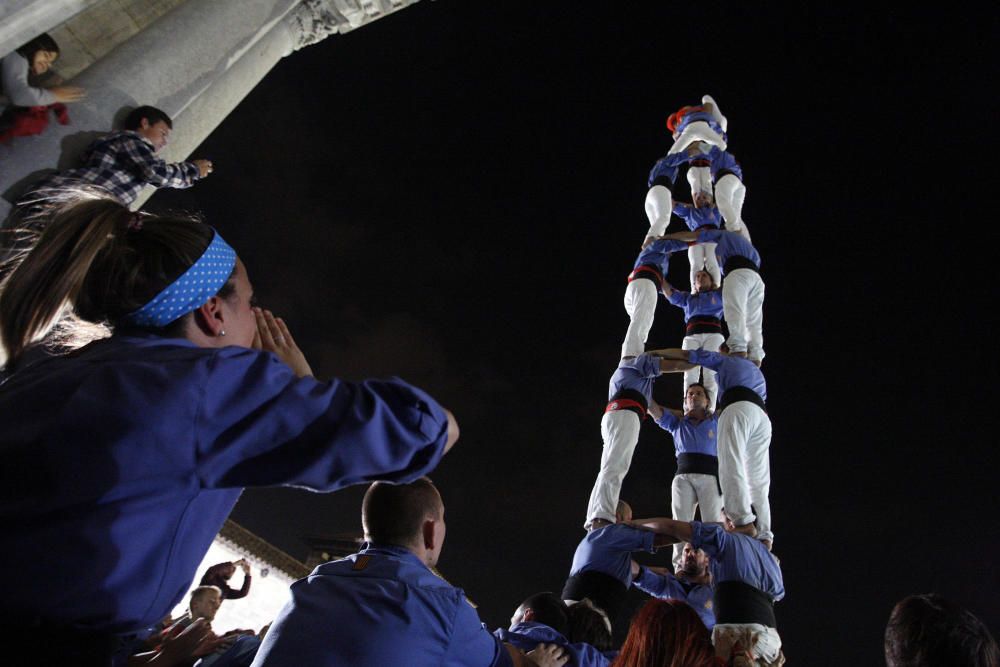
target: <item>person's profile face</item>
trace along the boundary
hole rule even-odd
[[[155,151],[161,150],[168,142],[171,130],[167,123],[161,120],[151,124],[147,119],[143,118],[137,131],[139,134],[153,145]]]
[[[46,73],[51,67],[58,57],[58,53],[53,51],[39,50],[34,54],[32,63],[30,65],[33,74],[38,75]]]
[[[235,289],[234,293],[228,298],[221,300],[225,319],[224,326],[229,344],[245,347],[252,347],[257,329],[256,318],[252,308],[253,288],[249,280],[245,266],[238,257],[233,278]],[[232,572],[235,573],[235,566],[232,566]]]

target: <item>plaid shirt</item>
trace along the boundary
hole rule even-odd
[[[187,188],[200,178],[197,166],[191,162],[167,163],[156,155],[153,145],[134,131],[118,131],[94,142],[89,146],[84,156],[84,166],[56,173],[45,177],[33,186],[27,198],[36,199],[42,190],[52,190],[74,185],[86,184],[100,186],[124,204],[128,205],[135,201],[144,186],[148,184],[156,187]]]

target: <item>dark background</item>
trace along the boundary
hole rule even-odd
[[[773,422],[771,503],[788,596],[776,607],[787,656],[795,664],[881,664],[882,632],[893,602],[911,593],[939,591],[981,616],[996,636],[1000,627],[993,384],[997,378],[991,317],[996,216],[993,145],[996,72],[987,49],[997,34],[996,14],[962,16],[945,6],[925,13],[800,7],[793,13],[725,3],[695,7],[685,3],[468,2],[428,0],[345,36],[336,36],[284,59],[192,156],[213,159],[217,173],[189,191],[158,193],[147,208],[199,210],[241,252],[261,302],[286,318],[318,375],[349,378],[398,375],[426,389],[457,414],[463,438],[432,475],[447,503],[448,537],[439,569],[478,603],[485,623],[503,626],[520,600],[537,590],[562,590],[602,452],[599,421],[628,320],[622,305],[625,281],[648,225],[643,209],[648,169],[672,143],[663,123],[669,113],[711,92],[729,119],[730,151],[742,161],[748,192],[743,213],[763,258],[769,411]],[[327,495],[284,489],[246,491],[232,518],[295,556],[305,557],[305,537],[359,530],[362,487]],[[641,515],[668,515],[674,453],[669,436],[647,422],[622,493]],[[679,346],[682,312],[663,303],[648,345]],[[678,408],[682,383],[678,375],[659,381],[656,399]],[[671,266],[671,283],[686,287],[687,263],[681,257]]]

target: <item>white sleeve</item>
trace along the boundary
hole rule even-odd
[[[12,52],[1,60],[3,93],[12,105],[25,107],[49,105],[57,101],[53,92],[43,88],[33,87],[28,84],[28,76],[29,64],[26,58],[18,53]]]

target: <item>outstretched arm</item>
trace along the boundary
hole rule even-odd
[[[695,367],[695,365],[683,360],[677,360],[669,358],[660,358],[660,367],[661,373],[676,372],[683,372]]]
[[[680,542],[690,542],[692,537],[692,530],[690,522],[679,521],[669,518],[650,518],[630,521],[629,524],[637,528],[655,531],[658,536],[663,536],[672,539],[667,543]]]
[[[691,231],[682,231],[668,234],[661,237],[661,239],[668,240],[676,240],[691,243],[698,241],[698,233]]]

